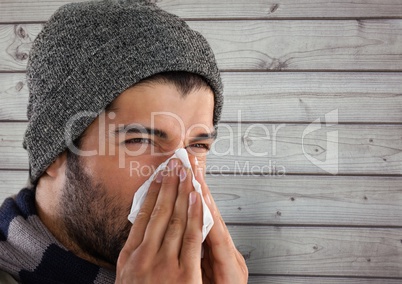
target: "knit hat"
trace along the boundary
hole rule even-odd
[[[29,122],[25,135],[23,145],[28,152],[30,169],[30,181],[34,184],[47,168],[68,146],[67,140],[72,141],[79,137],[108,104],[126,89],[143,79],[158,73],[170,71],[185,71],[201,75],[211,87],[215,97],[213,125],[219,122],[223,100],[222,94],[223,90],[221,79],[212,50],[204,37],[192,29],[181,19],[160,9],[155,5],[145,0],[102,0],[67,4],[58,9],[51,17],[37,37],[30,52],[27,70],[27,78],[29,90],[29,101],[27,114]],[[81,112],[95,115],[84,115],[73,125],[67,126],[70,119]]]

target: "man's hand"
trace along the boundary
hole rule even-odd
[[[171,160],[168,167],[170,170],[159,174],[149,189],[146,199],[133,225],[127,241],[120,254],[117,265],[117,272],[116,283],[191,283],[246,284],[248,279],[248,271],[243,257],[235,247],[234,243],[205,182],[204,175],[195,164],[194,157],[190,156],[190,160],[197,179],[201,183],[204,199],[210,209],[215,222],[204,244],[204,256],[201,261],[202,221],[202,209],[201,198],[198,193],[194,191],[191,181],[191,173],[182,167],[179,160],[175,159]],[[176,169],[180,169],[181,179],[173,172],[180,172]]]
[[[202,283],[201,261],[202,233],[202,211],[201,196],[193,188],[191,181],[191,172],[183,168],[178,159],[172,159],[168,166],[169,170],[159,173],[150,187],[145,201],[131,229],[128,239],[119,256],[117,267],[116,283],[175,283],[186,283],[190,284],[197,283]]]
[[[203,283],[232,284],[246,284],[248,280],[248,271],[244,257],[240,253],[235,246],[228,230],[214,201],[204,178],[205,176],[203,168],[201,164],[199,167],[195,167],[196,178],[201,185],[204,199],[210,210],[214,220],[214,224],[203,245],[204,249],[204,256],[202,260],[202,271]]]

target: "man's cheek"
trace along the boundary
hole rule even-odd
[[[113,158],[114,162],[118,164],[118,168],[122,169],[126,168],[127,169],[133,166],[133,161],[138,161],[140,164],[145,162],[147,163],[151,162],[149,157],[151,156],[152,148],[150,144],[144,143],[136,143],[129,140],[128,138],[123,137],[115,141],[109,141],[109,155]]]
[[[141,180],[143,179],[144,181],[150,177],[155,170],[155,166],[147,164],[143,164],[136,160],[131,160],[133,161],[129,161],[128,171],[131,178],[135,178]]]
[[[126,161],[124,166],[124,170],[129,177],[138,179],[144,182],[154,173],[160,164],[164,162],[167,158],[161,157],[146,156],[144,155],[135,159],[130,157],[126,157]]]
[[[196,175],[197,177],[200,173],[200,175],[205,176],[206,172],[206,157],[197,157],[197,171]]]

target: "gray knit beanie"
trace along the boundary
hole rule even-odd
[[[158,73],[170,71],[185,71],[202,75],[212,89],[215,95],[214,124],[219,122],[223,100],[222,93],[222,83],[213,53],[205,38],[195,31],[191,30],[185,22],[177,17],[162,10],[155,5],[144,0],[102,0],[68,4],[59,8],[46,24],[35,40],[29,56],[27,75],[29,91],[29,101],[27,114],[29,122],[25,135],[23,145],[28,152],[30,169],[30,182],[35,183],[48,167],[68,146],[66,140],[75,141],[95,119],[97,115],[88,115],[81,117],[78,123],[68,126],[69,119],[80,113],[101,113],[107,105],[126,89],[145,78]]]

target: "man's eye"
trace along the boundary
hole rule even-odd
[[[210,150],[210,146],[209,144],[197,143],[196,144],[192,144],[188,146],[199,150],[204,150],[208,151]]]
[[[134,138],[132,139],[126,140],[125,143],[130,144],[152,144],[152,140],[147,138]]]

